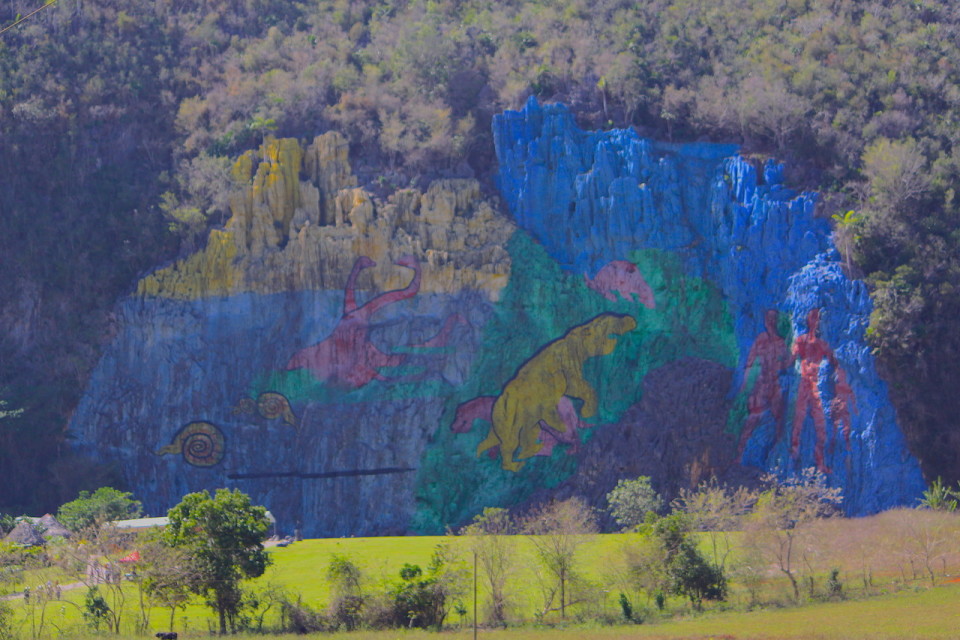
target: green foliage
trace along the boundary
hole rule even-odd
[[[331,556],[327,569],[327,580],[330,585],[331,599],[329,608],[332,621],[337,627],[347,631],[355,630],[361,623],[362,619],[361,615],[364,603],[364,597],[361,587],[361,570],[349,557],[336,553]]]
[[[960,503],[960,489],[953,489],[945,485],[940,477],[937,477],[924,492],[923,496],[920,500],[920,507],[937,511],[956,512]]]
[[[92,493],[85,491],[81,491],[78,498],[61,506],[57,516],[59,521],[68,528],[76,532],[111,521],[135,518],[141,514],[142,506],[140,502],[133,499],[132,493],[119,491],[110,487],[101,487]]]
[[[648,513],[655,513],[662,508],[663,502],[660,496],[653,488],[649,476],[641,476],[633,480],[621,479],[613,490],[608,493],[606,497],[611,514],[623,531],[635,528],[644,522]]]
[[[672,592],[687,597],[696,610],[701,609],[703,600],[723,600],[726,596],[726,578],[721,567],[708,562],[700,553],[695,542],[690,536],[692,521],[688,515],[681,512],[675,512],[654,522],[653,535],[658,541],[663,551],[662,560],[669,587]]]
[[[596,518],[591,507],[581,498],[575,497],[562,501],[552,501],[537,508],[528,515],[523,528],[535,548],[538,558],[548,577],[541,586],[544,596],[544,607],[541,615],[545,615],[551,608],[555,597],[559,595],[559,608],[561,615],[565,619],[569,586],[577,581],[577,551],[597,530]]]
[[[108,622],[111,610],[105,598],[101,595],[97,586],[90,586],[84,599],[83,610],[83,616],[88,625],[96,631],[99,631],[101,625]]]
[[[489,594],[490,601],[489,622],[495,625],[506,626],[509,597],[507,593],[507,585],[510,575],[516,571],[516,548],[515,541],[511,535],[515,530],[515,524],[507,509],[489,507],[473,518],[472,523],[460,531],[460,535],[469,536],[470,546],[479,565],[483,582]]]
[[[440,630],[456,596],[461,590],[458,580],[459,576],[451,568],[448,547],[438,545],[425,574],[419,565],[406,563],[399,572],[401,582],[395,585],[392,595],[393,603],[393,622],[395,626],[402,627]]]
[[[184,608],[192,597],[191,586],[196,583],[198,577],[195,573],[188,550],[164,545],[158,536],[141,540],[141,561],[137,569],[140,579],[140,585],[151,603],[168,608],[170,615],[168,629],[174,629],[174,617],[177,610]]]
[[[805,469],[799,474],[781,478],[774,473],[763,476],[768,488],[759,494],[755,507],[753,518],[781,530],[791,530],[819,518],[830,517],[838,514],[838,506],[842,501],[841,488],[827,486],[827,476],[815,468],[811,467]]]
[[[0,602],[0,640],[15,640],[19,637],[14,626],[14,616],[12,608],[8,602]]]
[[[621,609],[621,613],[624,619],[628,621],[633,621],[633,607],[629,599],[625,593],[620,592],[618,602]]]
[[[840,572],[839,568],[832,568],[826,584],[828,595],[832,598],[838,599],[843,598],[843,584],[839,576]]]
[[[261,545],[269,528],[265,507],[252,505],[248,496],[238,490],[218,489],[213,497],[206,491],[188,494],[168,512],[169,522],[162,536],[163,543],[173,548],[185,550],[189,555],[192,567],[190,589],[196,594],[206,596],[208,605],[218,613],[221,634],[227,632],[227,619],[235,627],[235,618],[240,609],[242,601],[241,580],[261,576],[271,560]]]
[[[754,510],[750,517],[745,542],[749,552],[776,566],[789,580],[793,589],[794,600],[799,602],[800,595],[798,576],[803,567],[799,557],[804,557],[803,541],[809,533],[808,525],[819,519],[831,517],[838,514],[838,506],[842,500],[841,489],[827,486],[825,474],[812,467],[782,479],[774,473],[762,477],[768,487],[759,494]],[[810,546],[815,546],[815,542],[811,541]]]

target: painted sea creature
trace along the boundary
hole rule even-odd
[[[357,306],[355,295],[355,283],[361,271],[377,265],[372,259],[362,256],[357,259],[346,282],[343,315],[329,336],[319,343],[296,352],[285,366],[287,370],[306,369],[316,378],[342,388],[356,389],[364,386],[373,380],[388,381],[395,380],[380,373],[380,369],[399,366],[407,360],[407,354],[384,352],[370,340],[370,324],[372,316],[384,307],[415,296],[419,290],[421,279],[421,267],[413,256],[403,256],[394,264],[413,270],[414,276],[405,288],[382,293],[361,306]],[[446,320],[442,329],[436,336],[422,344],[404,345],[410,347],[431,347],[444,346],[454,324],[465,321],[459,314],[453,314]]]

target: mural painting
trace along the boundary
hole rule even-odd
[[[557,413],[564,427],[562,431],[556,429],[543,420],[539,422],[540,432],[539,439],[542,447],[533,455],[547,457],[552,456],[553,448],[559,444],[569,445],[569,453],[577,453],[579,441],[577,431],[591,426],[581,420],[570,398],[563,395],[557,406]],[[449,429],[455,433],[466,433],[471,430],[475,421],[480,420],[493,423],[493,407],[499,396],[480,396],[458,406],[454,420]],[[488,456],[495,460],[500,454],[499,445],[487,449]]]
[[[817,467],[844,489],[844,507],[855,515],[914,500],[923,485],[864,339],[870,296],[841,272],[825,222],[813,215],[817,195],[794,193],[782,185],[778,164],[759,170],[728,145],[659,145],[628,131],[581,132],[563,107],[531,104],[494,119],[502,209],[470,181],[442,181],[427,194],[407,189],[384,204],[357,187],[346,163],[346,147],[328,134],[311,148],[317,171],[273,166],[301,158],[275,154],[245,174],[271,172],[281,183],[268,198],[250,183],[240,195],[232,223],[213,233],[203,253],[157,271],[119,311],[122,327],[94,376],[70,426],[82,450],[106,461],[118,461],[147,508],[159,512],[187,492],[232,483],[268,505],[283,523],[301,522],[304,535],[374,535],[441,532],[492,506],[522,509],[532,501],[580,494],[596,505],[624,474],[650,475],[667,495],[708,477],[734,482],[766,470]],[[371,274],[379,285],[361,301],[357,283]],[[801,326],[806,315],[806,329],[794,338],[777,323],[783,318]],[[163,425],[187,424],[171,438]],[[279,209],[289,213],[282,228],[274,224]],[[280,208],[272,199],[301,194]],[[842,431],[844,451],[832,450]],[[251,390],[238,403],[236,389]]]
[[[346,283],[342,316],[331,334],[318,344],[302,349],[292,356],[286,366],[287,370],[306,369],[317,379],[345,389],[356,389],[364,386],[373,380],[388,382],[396,379],[381,374],[380,369],[398,367],[406,361],[406,354],[384,352],[370,341],[370,323],[372,316],[385,307],[413,297],[418,293],[421,282],[421,268],[416,258],[408,255],[399,259],[395,264],[413,270],[414,276],[405,288],[382,293],[359,307],[356,302],[355,289],[357,279],[362,270],[376,266],[373,260],[364,256],[357,258]],[[432,339],[409,347],[431,348],[444,345],[454,325],[465,320],[460,315],[455,314],[448,317],[439,333]]]
[[[638,301],[650,310],[656,307],[652,290],[635,264],[624,260],[615,260],[602,267],[593,279],[584,274],[584,279],[588,287],[600,293],[609,301],[616,302],[617,298],[614,292],[618,292],[623,299],[631,301]]]
[[[799,360],[800,377],[794,414],[791,441],[791,455],[795,458],[799,457],[800,441],[803,423],[808,413],[812,414],[816,435],[814,458],[817,468],[824,473],[831,473],[824,461],[824,449],[826,438],[826,418],[819,385],[822,364],[826,359],[835,378],[834,396],[835,419],[841,418],[837,425],[842,427],[848,451],[850,446],[850,427],[849,408],[856,410],[855,400],[845,372],[840,366],[833,349],[818,335],[821,310],[815,307],[807,313],[807,332],[798,336],[792,345],[792,355]]]
[[[299,426],[298,420],[291,407],[289,400],[282,394],[275,392],[262,392],[256,399],[249,397],[242,398],[232,410],[232,414],[250,414],[257,413],[262,417],[269,420],[280,418],[287,424],[295,427]]]
[[[571,329],[563,336],[547,344],[526,362],[504,386],[500,395],[493,401],[490,416],[491,425],[487,437],[478,445],[477,455],[499,448],[502,469],[516,472],[522,468],[525,460],[540,453],[546,444],[539,436],[544,431],[548,432],[554,441],[569,441],[575,437],[575,424],[571,425],[568,411],[566,422],[559,411],[565,397],[582,400],[581,416],[588,418],[596,414],[599,403],[596,392],[583,376],[582,369],[587,358],[611,354],[617,346],[617,337],[636,328],[636,320],[626,315],[606,313]],[[490,397],[480,397],[469,402],[458,422],[463,424],[468,416],[480,417],[490,403]]]
[[[746,391],[750,371],[755,364],[759,364],[759,372],[747,400],[748,416],[741,432],[739,440],[739,453],[741,457],[747,442],[766,411],[770,412],[776,424],[776,436],[778,440],[782,438],[786,399],[780,380],[781,374],[793,365],[793,359],[785,341],[778,331],[778,311],[769,308],[764,315],[765,331],[756,338],[749,351],[746,364],[744,377],[740,392]]]
[[[169,454],[182,456],[187,463],[196,467],[213,467],[222,461],[226,447],[225,437],[222,431],[214,424],[202,421],[190,423],[177,432],[170,444],[156,451],[156,455],[161,456]]]

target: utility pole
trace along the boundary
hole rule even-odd
[[[477,554],[474,550],[473,557],[474,555],[473,587],[474,621],[473,619],[474,635],[473,633],[474,640],[477,640],[478,632],[478,620],[477,597]]]

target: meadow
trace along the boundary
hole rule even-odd
[[[952,514],[902,509],[866,518],[821,520],[804,529],[798,539],[797,575],[803,588],[801,601],[795,603],[789,581],[768,557],[759,568],[742,532],[699,535],[699,544],[706,557],[729,548],[726,563],[731,580],[727,601],[706,603],[704,612],[696,612],[689,601],[672,595],[659,610],[650,594],[639,590],[625,560],[629,551],[643,545],[646,536],[637,533],[584,536],[578,549],[564,620],[555,606],[544,605],[549,585],[529,537],[511,536],[515,549],[507,590],[509,629],[484,628],[489,600],[481,572],[478,601],[482,637],[529,639],[552,637],[643,638],[955,638],[960,624],[960,519]],[[326,572],[332,558],[347,558],[360,569],[363,594],[385,593],[400,581],[398,572],[406,564],[428,565],[438,546],[446,549],[447,567],[461,587],[453,596],[442,638],[465,638],[473,636],[473,559],[468,536],[322,539],[307,540],[269,549],[273,563],[264,576],[246,585],[258,603],[247,612],[247,629],[267,632],[279,626],[282,597],[324,613],[333,596]],[[20,637],[81,638],[92,631],[82,615],[86,586],[64,590],[60,600],[38,597],[37,587],[52,576],[64,586],[79,578],[49,570],[25,577],[35,585],[29,602],[17,597],[8,601],[13,609],[13,629]],[[170,628],[170,611],[143,601],[136,581],[125,580],[121,585],[99,586],[109,606],[122,614],[118,634],[99,632],[114,637],[136,637],[137,622],[145,616],[150,634]],[[173,628],[186,638],[206,635],[217,626],[214,615],[198,600],[174,611]],[[437,637],[436,631],[392,630],[327,635],[323,637],[384,638]],[[625,621],[620,604],[621,592],[631,601],[638,624]]]

